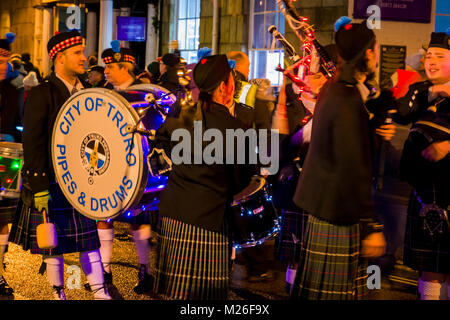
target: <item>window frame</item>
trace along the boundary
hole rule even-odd
[[[196,16],[194,17],[189,17],[189,11],[187,8],[186,17],[184,18],[180,18],[180,0],[175,0],[174,12],[175,18],[175,39],[178,41],[180,54],[183,58],[183,53],[195,53],[193,61],[189,61],[189,59],[186,59],[187,63],[188,64],[197,62],[196,55],[200,41],[200,31],[201,9],[201,0],[195,0],[198,6],[198,11],[195,12]],[[196,27],[194,28],[198,30],[198,34],[194,37],[198,39],[197,48],[182,49],[180,45],[179,29],[179,25],[180,21],[186,22],[186,30],[187,28],[187,21],[195,19]],[[184,38],[185,48],[187,47],[188,41],[188,35],[187,30]],[[194,2],[193,0],[185,0],[187,5]]]

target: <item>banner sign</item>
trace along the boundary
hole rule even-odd
[[[381,20],[414,22],[421,23],[431,23],[431,18],[432,0],[354,0],[354,18],[361,19],[365,19],[370,17],[371,13],[367,10],[370,6],[375,5],[381,9]]]

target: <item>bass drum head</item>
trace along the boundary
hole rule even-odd
[[[92,219],[99,220],[105,220],[113,218],[137,204],[142,196],[147,180],[148,171],[145,160],[148,153],[147,139],[137,134],[128,133],[127,128],[138,126],[139,119],[138,115],[125,98],[111,90],[99,88],[82,90],[68,99],[59,112],[53,129],[52,142],[52,161],[57,181],[67,199],[78,212]]]

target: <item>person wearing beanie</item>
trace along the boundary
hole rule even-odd
[[[412,84],[404,97],[398,100],[398,112],[394,120],[402,124],[412,124],[408,138],[405,142],[400,167],[400,174],[402,179],[407,181],[413,189],[409,201],[404,248],[404,264],[411,268],[419,271],[421,275],[419,279],[419,292],[422,300],[429,300],[450,299],[450,225],[448,213],[450,202],[449,192],[450,188],[450,57],[450,29],[446,32],[432,33],[424,64],[428,80]]]
[[[88,70],[88,81],[92,88],[101,88],[105,86],[106,82],[105,76],[104,73],[105,68],[101,66],[96,65],[91,67]]]
[[[86,61],[84,54],[83,39],[77,30],[55,34],[48,42],[47,46],[49,57],[53,63],[55,72],[51,74],[47,80],[31,89],[26,103],[24,116],[23,147],[24,160],[21,192],[21,196],[11,229],[9,240],[21,246],[33,254],[41,254],[46,267],[47,278],[52,287],[54,298],[58,300],[65,300],[64,283],[64,269],[63,254],[78,252],[81,266],[93,291],[95,299],[111,299],[104,284],[103,271],[99,250],[100,244],[95,221],[87,218],[78,212],[70,205],[56,181],[50,156],[51,150],[52,130],[59,110],[70,96],[86,86],[78,77],[85,73],[84,65]],[[44,222],[44,211],[48,213],[48,219],[55,225],[58,245],[52,249],[41,249],[38,245],[36,235],[38,226]]]
[[[154,61],[147,66],[147,72],[148,72],[150,76],[150,80],[152,84],[157,84],[161,75],[160,70],[160,64],[158,61]]]
[[[328,81],[321,90],[314,112],[311,139],[308,151],[293,199],[295,204],[309,213],[299,266],[291,293],[291,298],[319,300],[334,300],[363,299],[367,292],[367,258],[375,258],[384,254],[385,242],[381,225],[377,221],[373,211],[371,188],[372,180],[371,132],[370,127],[371,115],[365,105],[372,91],[364,84],[375,72],[378,61],[378,45],[373,31],[367,28],[366,23],[351,23],[351,18],[340,18],[336,26],[335,40],[339,54],[343,61],[342,69],[332,81]]]
[[[243,165],[225,165],[226,154],[219,155],[221,162],[207,164],[186,149],[183,153],[184,162],[178,164],[174,161],[167,185],[162,193],[159,208],[161,219],[161,226],[158,241],[159,252],[157,258],[155,291],[166,298],[173,299],[194,300],[227,299],[230,257],[230,244],[225,222],[227,207],[234,194],[243,189],[250,181],[240,181],[240,177],[247,176],[247,167]],[[217,129],[225,138],[227,129],[246,129],[251,127],[251,123],[241,121],[251,109],[234,102],[234,79],[226,55],[212,55],[201,59],[194,68],[193,78],[200,91],[199,100],[195,106],[182,109],[179,118],[167,118],[165,122],[157,131],[153,149],[163,150],[165,154],[171,154],[171,147],[175,148],[171,142],[172,133],[176,130],[183,129],[190,134],[191,139],[187,144],[197,144],[192,139],[195,130]],[[236,141],[231,144],[236,146]]]
[[[21,57],[21,59],[23,62],[24,68],[25,70],[28,74],[33,71],[34,72],[36,73],[36,76],[39,83],[42,81],[42,77],[40,72],[38,68],[34,66],[32,62],[31,61],[31,57],[29,53],[23,53]]]
[[[20,132],[16,131],[16,126],[20,125],[20,118],[19,95],[18,90],[6,79],[8,68],[8,60],[11,55],[10,46],[16,36],[12,33],[8,33],[5,39],[0,39],[0,141],[15,142],[20,142]],[[8,224],[12,223],[18,199],[5,197],[2,191],[0,194],[0,297],[7,297],[13,295],[13,289],[9,286],[4,277],[5,273],[4,266],[4,259],[8,244],[9,231]]]
[[[139,262],[138,282],[134,289],[136,293],[141,294],[151,291],[154,283],[154,279],[150,272],[150,239],[151,235],[150,220],[151,211],[143,211],[139,214],[131,218],[126,218],[123,215],[113,220],[129,223]],[[105,65],[105,75],[108,82],[114,86],[114,90],[124,90],[133,85],[142,83],[135,79],[133,71],[135,67],[135,54],[131,49],[120,47],[120,42],[116,40],[111,42],[111,47],[103,51],[102,58]],[[111,260],[113,252],[114,226],[112,219],[108,221],[99,221],[97,224],[101,245],[100,250],[104,271],[105,280],[112,291],[114,290],[113,283],[113,277],[111,267]]]

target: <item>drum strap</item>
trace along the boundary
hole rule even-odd
[[[421,124],[429,126],[444,132],[448,134],[450,134],[450,129],[447,128],[439,125],[435,123],[427,121],[417,121],[416,124]]]

